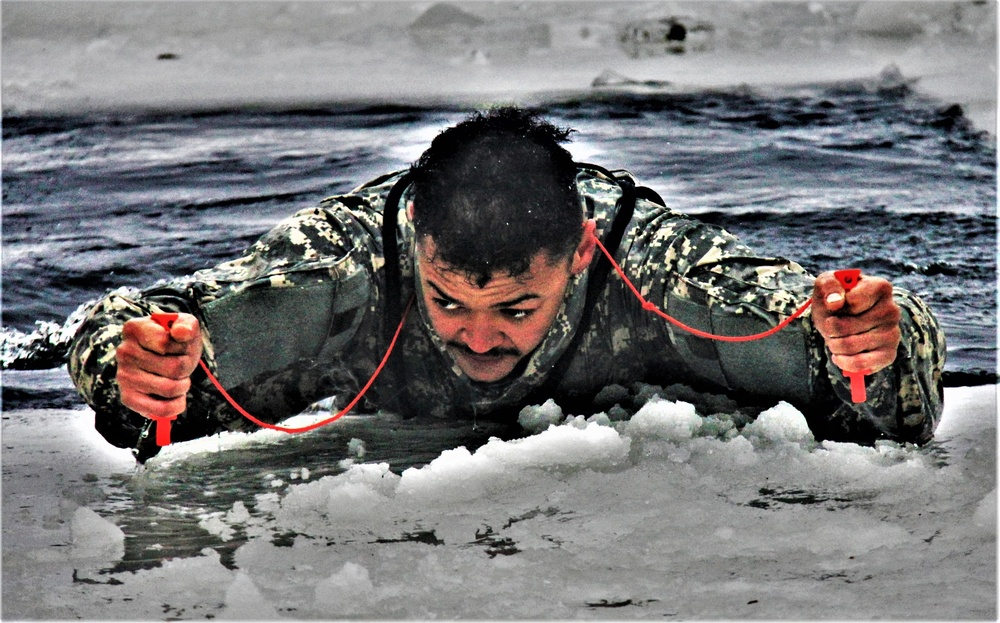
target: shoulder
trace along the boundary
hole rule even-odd
[[[656,239],[675,239],[681,235],[713,236],[718,229],[707,226],[696,219],[670,208],[657,191],[644,185],[627,169],[607,169],[593,164],[579,164],[577,178],[578,188],[582,199],[585,203],[588,217],[597,220],[599,234],[609,229],[612,223],[623,213],[629,220],[627,236],[637,241]]]
[[[356,188],[348,193],[327,197],[314,206],[300,210],[280,222],[258,240],[241,258],[218,266],[214,270],[223,280],[248,279],[289,269],[322,268],[339,262],[349,254],[361,258],[373,258],[380,253],[382,213],[385,199],[405,172],[395,172],[380,177]]]

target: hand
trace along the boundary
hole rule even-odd
[[[893,298],[893,289],[891,283],[884,279],[865,275],[850,291],[846,291],[831,271],[818,276],[814,284],[812,314],[812,322],[823,337],[835,365],[845,372],[863,372],[874,373],[894,363],[901,336],[899,325],[901,313]]]
[[[191,386],[190,377],[197,366],[202,352],[201,330],[197,318],[189,314],[180,314],[169,331],[148,317],[129,320],[123,327],[123,339],[117,350],[117,380],[120,390],[120,398],[123,405],[144,416],[166,417],[179,415],[186,410],[186,395]]]

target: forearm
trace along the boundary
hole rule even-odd
[[[848,438],[857,435],[860,429],[868,429],[868,436],[904,442],[924,443],[930,440],[939,421],[943,407],[943,392],[942,373],[945,361],[946,346],[944,336],[934,315],[922,301],[910,293],[897,289],[894,296],[903,314],[900,322],[901,338],[895,362],[889,367],[866,377],[866,400],[862,404],[851,401],[849,381],[828,358],[823,369],[840,404],[832,415],[829,422],[834,437],[844,436]]]
[[[817,438],[869,443],[882,438],[923,444],[931,438],[943,408],[941,376],[945,355],[944,339],[937,321],[923,302],[908,292],[897,289],[895,299],[902,312],[900,323],[901,339],[893,365],[867,377],[867,400],[861,404],[852,401],[849,381],[832,361],[822,338],[807,315],[773,337],[735,345],[698,340],[698,349],[688,348],[694,339],[671,329],[677,349],[705,379],[731,389],[788,400],[802,407]],[[809,297],[814,279],[797,265],[778,258],[759,258],[723,231],[683,222],[674,234],[664,227],[659,232],[665,251],[658,254],[661,278],[650,270],[643,286],[655,300],[663,291],[665,309],[694,327],[726,335],[743,335],[761,332],[787,317]],[[648,260],[646,266],[657,266]]]
[[[91,308],[79,329],[69,351],[68,368],[72,379],[82,397],[95,410],[95,428],[112,444],[119,447],[135,447],[147,419],[122,405],[120,390],[116,379],[118,365],[116,355],[122,340],[123,327],[127,321],[154,313],[171,311],[192,312],[192,305],[176,292],[164,287],[145,292],[121,289],[108,294]],[[179,422],[173,433],[174,438],[192,438],[209,434],[216,429],[201,418],[196,422],[186,417],[183,423]],[[207,405],[213,402],[207,386],[194,377],[188,399],[189,410],[194,404]]]
[[[370,280],[369,254],[362,235],[351,219],[338,220],[331,211],[306,209],[280,224],[238,259],[144,291],[117,291],[96,303],[81,326],[70,352],[70,373],[82,396],[97,414],[96,427],[114,446],[134,447],[146,419],[123,406],[118,385],[116,353],[126,321],[161,311],[189,312],[198,319],[202,334],[202,359],[241,404],[245,401],[257,416],[271,422],[293,414],[314,399],[321,384],[309,383],[300,392],[295,378],[281,373],[299,369],[304,362],[333,359],[349,342],[369,310],[374,295]],[[172,425],[172,439],[180,441],[208,435],[221,430],[244,430],[252,428],[222,397],[199,367],[191,375],[191,388],[186,397],[186,410]],[[274,389],[275,399],[261,398],[264,381],[282,378],[287,387]]]

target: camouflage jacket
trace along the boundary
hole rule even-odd
[[[868,377],[868,401],[854,405],[846,378],[829,360],[823,341],[806,314],[773,336],[754,342],[725,343],[692,336],[645,310],[614,272],[589,297],[586,289],[594,267],[573,279],[550,332],[511,378],[492,384],[474,383],[462,373],[430,326],[419,296],[391,358],[394,372],[380,375],[361,405],[439,417],[514,417],[524,404],[539,404],[550,396],[566,409],[584,409],[598,391],[610,385],[686,383],[690,386],[771,400],[783,399],[801,408],[817,438],[871,442],[880,438],[919,442],[930,440],[942,409],[943,336],[930,310],[912,294],[896,289],[895,297],[902,310],[902,339],[895,365]],[[386,311],[390,304],[381,232],[383,208],[402,172],[379,179],[293,215],[264,236],[240,258],[145,290],[117,290],[94,304],[71,347],[69,371],[79,391],[96,413],[96,428],[115,446],[134,447],[145,419],[119,404],[115,352],[126,320],[162,310],[192,312],[203,323],[204,360],[243,408],[271,423],[299,413],[315,401],[335,395],[350,399],[369,378],[387,348]],[[645,298],[686,324],[722,335],[745,335],[769,329],[810,298],[813,279],[798,265],[785,259],[758,257],[730,234],[645,199],[637,199],[615,257]],[[223,431],[255,428],[223,400],[200,370],[195,371],[187,411],[173,425],[173,439],[186,440]],[[578,187],[601,238],[607,236],[624,191],[617,178],[632,180],[628,174],[580,166]],[[398,215],[397,242],[403,302],[414,294],[414,234],[404,209],[410,193],[397,190],[398,204],[387,208]],[[564,358],[577,331],[578,341]]]

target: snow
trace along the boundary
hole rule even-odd
[[[693,405],[685,402],[673,402],[662,400],[653,400],[645,404],[629,421],[626,427],[628,431],[634,434],[644,434],[654,438],[660,438],[676,441],[684,441],[692,438],[702,427],[702,419],[697,414]]]
[[[874,77],[887,66],[897,66],[907,78],[918,79],[918,89],[947,103],[958,102],[978,127],[996,132],[996,15],[994,2],[845,2],[777,3],[740,1],[456,3],[463,12],[485,21],[464,44],[461,31],[450,41],[444,34],[438,48],[415,42],[409,29],[433,2],[236,2],[232,3],[102,2],[6,2],[3,14],[3,107],[5,114],[148,110],[245,106],[306,106],[335,102],[445,100],[478,104],[491,101],[533,102],[540,94],[589,90],[592,80],[608,71],[632,80],[665,82],[677,89],[798,84]],[[707,52],[630,59],[618,45],[619,28],[627,22],[684,14],[714,25],[715,41]],[[537,48],[517,37],[517,24],[548,27],[550,44]]]
[[[774,407],[763,412],[752,422],[745,427],[743,432],[750,437],[772,442],[788,441],[793,442],[807,442],[813,439],[812,434],[802,413],[786,402],[781,401]]]
[[[112,522],[99,516],[96,512],[86,507],[79,507],[74,511],[70,527],[71,537],[71,544],[70,557],[76,560],[97,559],[103,561],[116,561],[121,559],[125,554],[124,542],[125,536],[123,531]]]
[[[219,618],[225,620],[276,620],[280,618],[273,606],[265,599],[247,573],[239,572],[226,591],[224,599],[224,608]]]
[[[887,442],[872,446],[814,441],[796,409],[782,402],[741,427],[730,413],[700,413],[689,403],[652,396],[629,422],[564,415],[562,420],[526,437],[446,450],[425,465],[394,471],[391,463],[356,461],[336,475],[315,476],[321,465],[307,464],[264,493],[246,492],[223,511],[199,511],[199,496],[189,494],[171,502],[200,517],[199,528],[234,548],[229,563],[215,550],[165,559],[159,567],[134,571],[115,570],[127,537],[101,488],[108,479],[132,480],[134,487],[154,476],[186,478],[184,468],[207,456],[232,457],[244,447],[258,454],[279,446],[270,432],[223,435],[212,445],[200,441],[171,445],[138,476],[127,452],[111,449],[92,431],[90,411],[29,410],[4,413],[4,453],[4,615],[9,618],[158,618],[164,616],[258,620],[290,618],[650,618],[912,618],[931,619],[994,618],[996,611],[996,386],[946,389],[946,412],[933,445],[923,449]],[[30,596],[40,581],[47,587],[43,600]],[[352,429],[352,448],[367,437]]]

